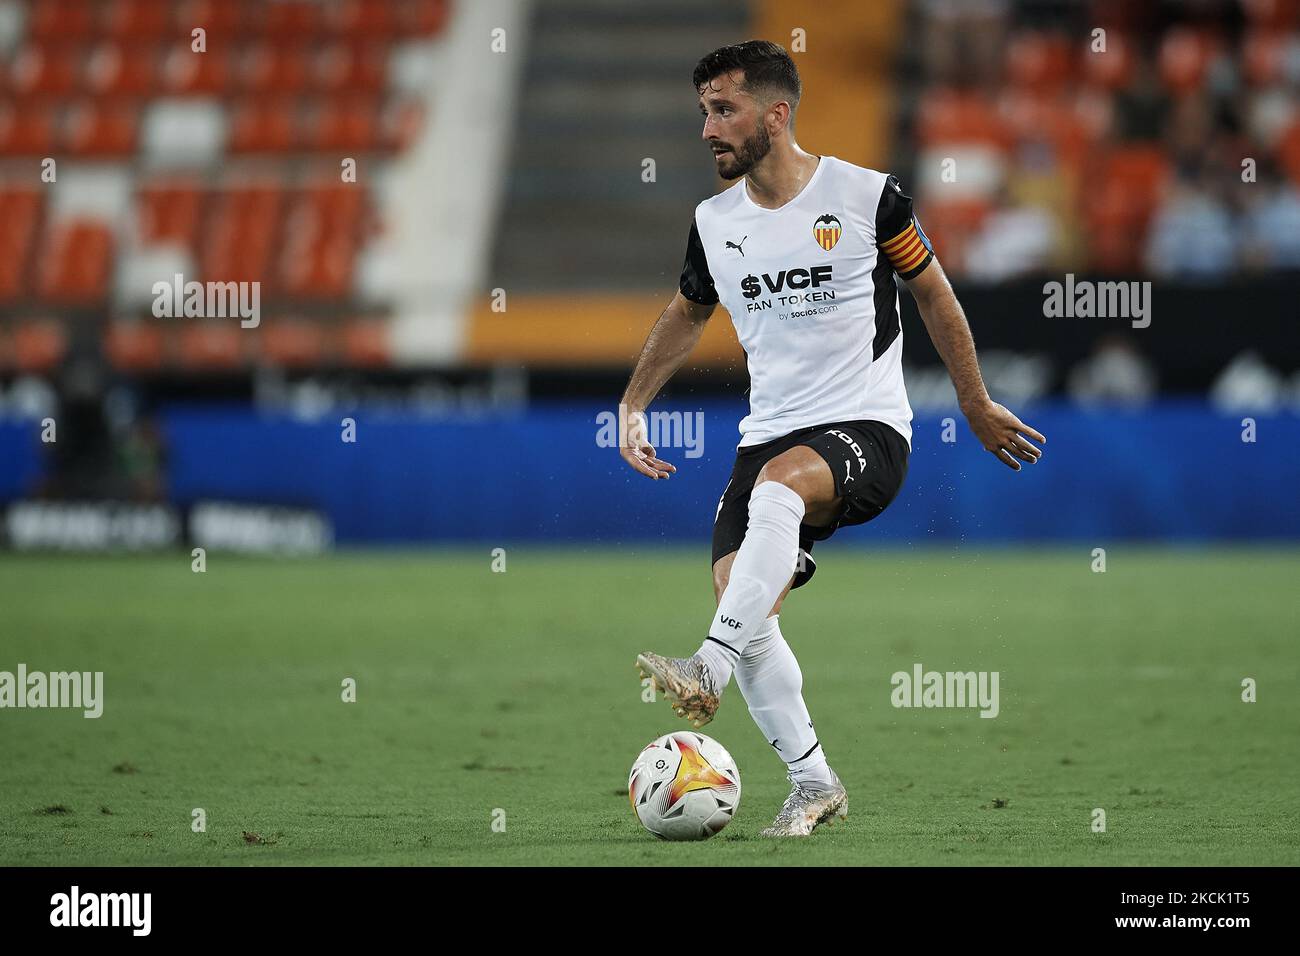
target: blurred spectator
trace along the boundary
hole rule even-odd
[[[1272,187],[1260,182],[1242,189],[1248,197],[1241,223],[1241,259],[1244,267],[1260,271],[1275,269],[1300,269],[1300,192],[1294,185],[1284,182]]]
[[[1049,265],[1055,241],[1056,224],[1051,215],[1043,207],[1024,205],[1015,207],[999,209],[989,215],[967,250],[967,272],[973,278],[994,282],[1040,271]]]
[[[1128,339],[1118,335],[1103,337],[1097,344],[1092,355],[1078,364],[1068,375],[1067,391],[1072,398],[1083,404],[1111,403],[1135,406],[1147,403],[1154,397],[1157,386],[1157,377],[1151,364],[1140,355]]]
[[[1196,178],[1181,175],[1166,204],[1158,210],[1150,227],[1146,257],[1147,267],[1158,276],[1202,280],[1218,279],[1232,272],[1237,248],[1233,219],[1227,206]]]
[[[1252,351],[1246,351],[1236,356],[1220,375],[1212,387],[1210,393],[1210,400],[1216,407],[1228,412],[1249,410],[1274,411],[1282,404],[1284,393],[1283,377],[1266,364]]]

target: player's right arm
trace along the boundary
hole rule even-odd
[[[662,388],[681,366],[698,341],[719,299],[696,223],[693,219],[689,234],[679,290],[652,329],[642,350],[620,404],[620,454],[634,470],[654,479],[667,478],[676,470],[673,465],[658,458],[656,451],[648,442],[645,411]]]
[[[668,478],[676,467],[658,458],[656,451],[646,438],[645,411],[654,398],[680,367],[698,342],[707,321],[716,307],[716,303],[702,303],[691,300],[678,291],[648,335],[620,404],[620,454],[634,470],[654,479]]]

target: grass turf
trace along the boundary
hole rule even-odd
[[[411,554],[347,553],[327,559],[277,562],[210,555],[206,573],[192,573],[188,555],[142,558],[0,557],[0,669],[105,671],[105,712],[97,721],[66,710],[0,710],[0,864],[1062,864],[1300,864],[1297,627],[1299,552],[1251,550],[1168,552],[1111,547],[1106,574],[1090,572],[1090,550],[872,553],[826,546],[815,583],[789,600],[781,623],[803,666],[806,697],[829,757],[850,790],[850,821],[805,841],[771,842],[758,837],[787,792],[782,766],[755,728],[733,683],[709,732],[729,748],[741,768],[744,790],[737,818],[721,835],[703,844],[663,844],[641,831],[626,802],[626,771],[643,744],[683,724],[662,700],[643,704],[633,659],[640,649],[683,654],[696,648],[712,609],[706,554],[508,549],[506,573],[493,573],[488,549]],[[889,675],[919,662],[927,669],[999,671],[1002,712],[993,720],[969,710],[894,709]],[[1258,681],[1258,703],[1241,702],[1242,678]],[[343,678],[356,678],[357,703],[341,702]],[[1094,807],[1106,810],[1106,833],[1090,832]],[[207,832],[191,831],[192,809],[206,810]],[[505,832],[491,828],[496,809],[504,810]]]

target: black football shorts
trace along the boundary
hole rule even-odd
[[[890,426],[880,422],[863,420],[807,427],[771,441],[738,449],[731,476],[717,508],[713,533],[712,563],[739,549],[747,530],[750,493],[761,468],[769,461],[793,447],[806,444],[827,461],[834,477],[836,494],[843,499],[840,517],[828,527],[800,526],[800,554],[793,587],[800,587],[810,579],[817,568],[810,554],[814,542],[829,538],[839,527],[862,524],[879,516],[900,491],[908,467],[909,447],[907,441]]]

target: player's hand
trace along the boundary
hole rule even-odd
[[[971,429],[984,448],[1013,470],[1020,471],[1020,461],[1035,464],[1043,452],[1027,439],[1032,438],[1042,443],[1046,442],[1045,437],[1019,420],[1013,413],[1003,406],[989,400],[964,411]]]
[[[668,479],[676,470],[675,466],[658,458],[656,450],[648,441],[645,415],[639,411],[626,414],[622,423],[620,454],[633,469],[653,479]]]

